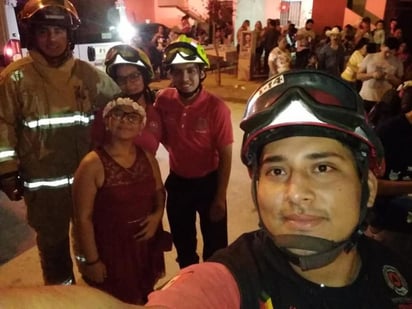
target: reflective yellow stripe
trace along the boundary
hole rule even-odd
[[[73,183],[73,177],[59,177],[61,178],[56,178],[45,180],[36,180],[26,181],[24,182],[24,186],[30,190],[34,190],[39,189],[43,187],[50,188],[55,188],[64,187],[68,185]]]
[[[0,159],[3,159],[9,157],[11,158],[15,156],[16,154],[14,150],[7,150],[5,151],[0,151]]]
[[[70,116],[61,116],[57,117],[45,118],[37,120],[27,121],[24,122],[24,125],[30,128],[42,127],[47,126],[62,126],[81,123],[86,124],[90,123],[90,121],[94,118],[93,116],[77,115],[72,115]]]

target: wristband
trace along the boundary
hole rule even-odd
[[[82,264],[86,263],[87,262],[86,258],[82,255],[76,255],[75,257],[78,262]]]
[[[98,263],[100,260],[99,256],[96,260],[92,261],[87,261],[87,259],[82,255],[76,255],[75,257],[78,262],[85,265],[90,266],[91,266]]]

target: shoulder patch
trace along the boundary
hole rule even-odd
[[[398,295],[403,296],[405,296],[408,292],[408,284],[404,278],[401,274],[395,267],[388,265],[384,265],[382,270],[383,276],[389,288],[390,288],[395,291]]]

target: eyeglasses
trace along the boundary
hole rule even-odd
[[[132,82],[133,83],[138,81],[142,75],[140,72],[135,72],[125,76],[116,76],[116,81],[119,86],[123,86],[127,84],[128,82]]]
[[[128,123],[132,124],[136,124],[140,122],[141,122],[142,118],[141,115],[135,112],[126,112],[120,109],[116,108],[111,111],[111,117],[119,121],[125,119]]]

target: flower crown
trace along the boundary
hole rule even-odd
[[[114,108],[118,106],[131,106],[137,113],[141,115],[144,120],[146,118],[146,114],[145,109],[136,102],[129,98],[120,97],[118,98],[113,100],[107,103],[103,110],[103,118],[107,116],[110,111]]]

